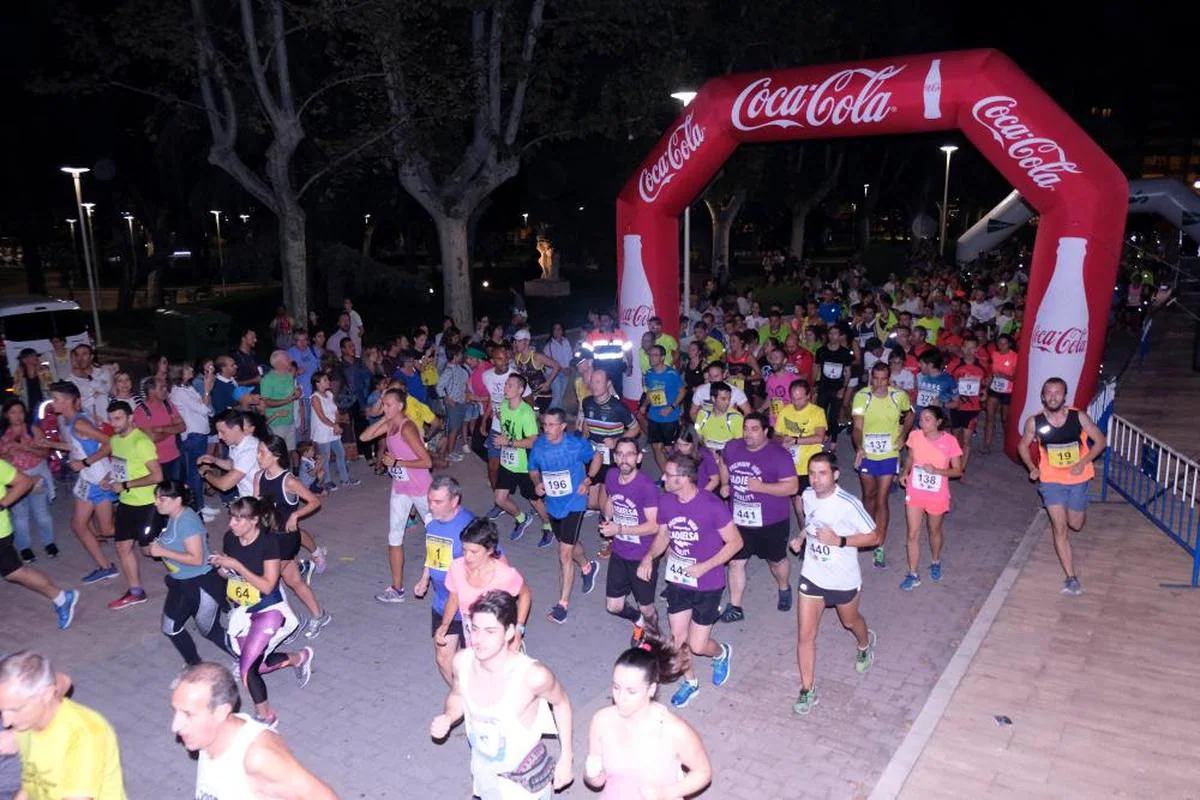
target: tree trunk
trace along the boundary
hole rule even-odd
[[[740,188],[722,202],[717,202],[707,197],[704,202],[709,211],[712,224],[712,250],[711,259],[713,276],[720,285],[731,276],[730,245],[730,234],[732,225],[745,201],[747,192]]]
[[[284,304],[294,320],[307,320],[308,315],[307,249],[306,236],[306,214],[298,204],[281,204],[278,221]]]
[[[433,215],[438,234],[443,277],[444,313],[452,317],[461,331],[472,331],[474,324],[470,275],[469,217],[458,217],[437,213]]]
[[[806,219],[812,207],[807,204],[802,204],[793,207],[792,212],[790,245],[789,252],[798,259],[802,259],[806,228]]]
[[[364,227],[364,231],[361,249],[361,254],[363,258],[369,257],[373,235],[375,231],[375,222],[368,222]]]

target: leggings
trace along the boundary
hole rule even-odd
[[[240,649],[239,671],[243,682],[256,705],[267,701],[266,685],[261,676],[282,668],[288,660],[288,655],[279,653],[264,654],[273,638],[285,621],[282,612],[275,610],[267,610],[252,614],[249,632],[238,638]]]
[[[818,405],[825,411],[828,426],[827,433],[832,442],[836,444],[839,431],[839,422],[842,403],[842,399],[835,394],[830,396],[818,395]]]
[[[227,645],[225,632],[220,623],[220,613],[226,607],[220,589],[223,582],[216,579],[213,572],[181,581],[166,575],[167,594],[162,611],[162,631],[167,636],[188,665],[194,665],[201,662],[195,643],[185,626],[188,619],[194,620],[197,628],[204,637],[218,647],[222,652],[231,654]]]

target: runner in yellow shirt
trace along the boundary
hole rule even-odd
[[[783,444],[789,448],[799,477],[797,494],[792,497],[793,506],[800,528],[804,528],[804,515],[801,496],[809,484],[808,473],[808,462],[813,455],[822,452],[828,428],[827,416],[821,407],[811,402],[811,387],[807,379],[799,378],[791,383],[789,390],[790,404],[782,408],[777,416],[776,429]]]
[[[886,566],[883,546],[889,522],[888,498],[891,485],[897,473],[899,450],[913,425],[914,418],[909,396],[906,391],[889,386],[890,369],[886,362],[881,361],[872,366],[869,386],[860,390],[854,395],[852,407],[853,428],[852,435],[856,451],[855,466],[860,478],[863,504],[875,521],[880,540],[874,551],[874,565],[879,568]]]
[[[730,409],[732,394],[732,388],[722,380],[711,384],[712,408],[702,408],[696,419],[695,426],[706,447],[717,456],[729,441],[741,438],[743,433],[743,416],[739,411]]]

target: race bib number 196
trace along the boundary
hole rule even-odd
[[[570,495],[572,491],[572,483],[569,471],[558,471],[543,473],[542,477],[543,485],[546,495],[550,497],[564,497]]]

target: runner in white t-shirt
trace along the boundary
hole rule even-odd
[[[492,368],[485,371],[481,378],[489,394],[491,422],[485,445],[488,453],[488,472],[489,486],[495,492],[500,466],[501,448],[496,440],[503,436],[500,415],[500,408],[505,402],[505,385],[509,375],[520,373],[510,366],[508,346],[501,344],[492,346],[489,354],[491,358]],[[506,512],[494,503],[487,515],[488,519],[496,520]],[[527,385],[522,396],[527,397],[531,394]]]
[[[806,548],[798,587],[798,658],[801,677],[801,691],[793,709],[796,714],[807,715],[818,702],[814,689],[816,644],[822,613],[826,607],[835,606],[841,624],[854,634],[858,647],[855,666],[859,673],[865,673],[872,666],[875,633],[869,629],[859,610],[860,569],[858,562],[858,549],[875,547],[879,539],[874,520],[856,497],[838,487],[837,481],[839,474],[835,455],[819,452],[809,459],[808,472],[810,486],[802,495],[805,525],[804,536],[792,539],[792,550]]]

